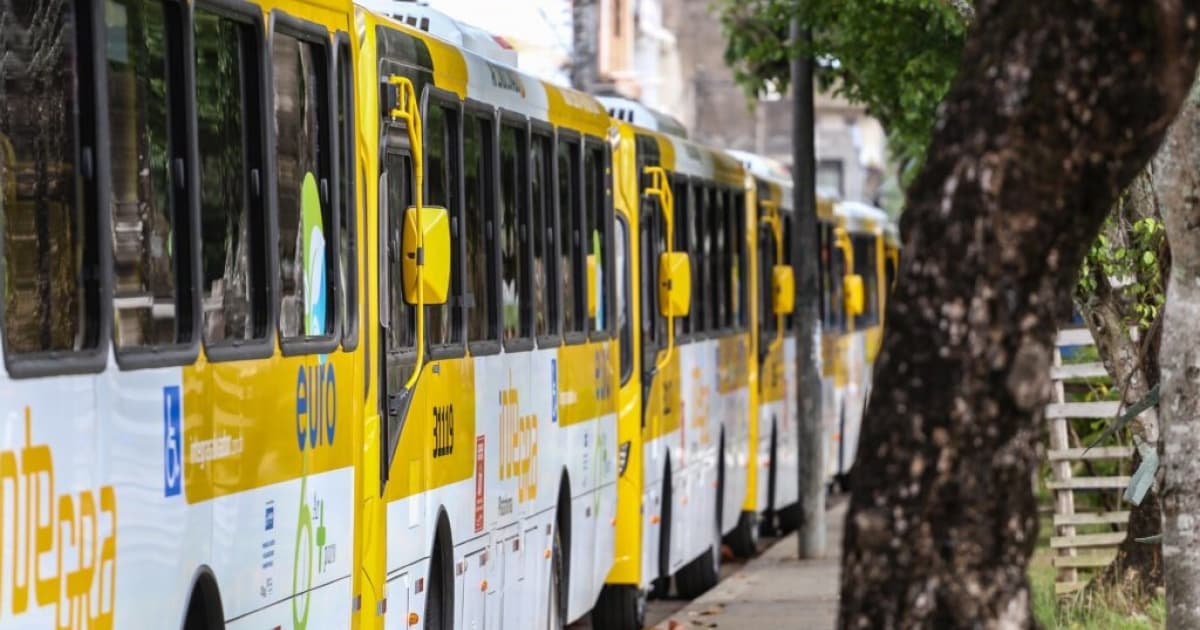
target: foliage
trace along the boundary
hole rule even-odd
[[[783,93],[787,87],[792,53],[810,54],[819,60],[817,75],[822,87],[861,105],[887,129],[891,152],[905,164],[905,181],[915,174],[929,140],[938,107],[955,74],[972,10],[966,0],[788,0],[715,0],[727,39],[725,57],[738,81],[752,98],[771,89]],[[794,15],[813,33],[811,47],[789,45],[789,22]]]
[[[1060,599],[1054,593],[1055,569],[1051,563],[1054,551],[1042,548],[1037,551],[1030,565],[1029,574],[1033,598],[1034,616],[1045,630],[1159,630],[1164,627],[1166,614],[1165,599],[1160,593],[1152,597],[1144,608],[1116,589],[1085,593]]]
[[[1084,300],[1096,294],[1101,282],[1109,282],[1115,297],[1129,306],[1127,311],[1128,325],[1136,325],[1147,331],[1159,314],[1165,299],[1165,287],[1160,257],[1165,247],[1165,233],[1162,221],[1156,217],[1143,217],[1129,223],[1120,231],[1126,236],[1126,243],[1114,242],[1109,236],[1111,223],[1125,221],[1118,211],[1108,218],[1109,224],[1090,248],[1081,268],[1077,293]]]

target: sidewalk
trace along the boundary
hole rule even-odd
[[[797,560],[798,541],[795,534],[782,538],[735,574],[721,581],[718,585],[666,620],[655,626],[651,630],[687,630],[713,628],[733,630],[748,630],[784,628],[803,630],[831,630],[836,621],[843,519],[847,503],[843,497],[826,514],[828,534],[826,557],[818,560]]]

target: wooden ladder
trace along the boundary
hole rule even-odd
[[[1098,362],[1063,364],[1061,348],[1073,346],[1088,347],[1095,345],[1087,328],[1061,329],[1056,338],[1051,376],[1054,383],[1053,401],[1047,406],[1045,415],[1050,424],[1048,460],[1051,464],[1053,480],[1047,484],[1055,499],[1051,548],[1057,550],[1054,560],[1056,570],[1056,594],[1062,595],[1079,590],[1087,584],[1087,577],[1082,577],[1080,572],[1094,573],[1111,563],[1117,548],[1124,540],[1129,511],[1076,511],[1076,493],[1095,492],[1122,492],[1129,484],[1129,476],[1074,476],[1073,465],[1084,461],[1111,460],[1132,460],[1133,447],[1105,443],[1092,448],[1073,442],[1070,423],[1081,419],[1114,418],[1121,409],[1118,401],[1084,402],[1066,402],[1064,383],[1102,378],[1111,383],[1103,364]],[[1106,530],[1077,533],[1081,528]]]

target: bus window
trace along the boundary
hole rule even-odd
[[[689,238],[691,229],[689,225],[689,186],[686,176],[676,175],[672,177],[672,188],[674,203],[674,240],[673,247],[674,251],[690,252]],[[689,316],[678,320],[676,324],[676,337],[691,334],[693,318],[690,311]],[[689,263],[695,258],[689,257]],[[695,289],[693,285],[692,289],[694,295]]]
[[[688,187],[690,204],[686,215],[688,251],[693,275],[692,289],[693,299],[688,319],[690,332],[696,334],[704,333],[708,329],[705,320],[708,289],[704,280],[706,255],[704,249],[705,238],[706,234],[704,228],[705,203],[704,190],[694,179]]]
[[[760,315],[759,346],[760,354],[765,356],[769,345],[776,335],[778,319],[774,313],[773,282],[773,269],[776,262],[776,242],[774,232],[769,225],[763,224],[759,230],[758,246],[759,250],[759,274],[758,283],[759,297],[758,308]]]
[[[134,347],[171,345],[191,339],[193,305],[177,287],[177,281],[189,286],[191,239],[188,202],[189,195],[175,192],[187,184],[183,167],[172,173],[169,165],[183,166],[187,131],[181,85],[168,77],[183,77],[182,47],[171,44],[181,39],[181,17],[175,5],[166,5],[159,0],[123,0],[106,3],[105,14],[109,37],[121,47],[109,47],[108,61],[112,170],[111,212],[112,224],[114,343],[118,351]]]
[[[408,304],[403,293],[402,239],[405,210],[413,203],[412,180],[412,163],[409,155],[388,150],[384,159],[385,179],[384,199],[387,205],[387,222],[384,238],[387,243],[388,285],[388,316],[387,347],[390,352],[415,348],[415,328],[413,308]],[[389,386],[389,391],[398,391],[402,388]],[[395,375],[389,370],[389,379]]]
[[[541,338],[558,334],[558,289],[554,231],[555,221],[552,170],[552,138],[534,133],[531,145],[531,192],[533,264],[532,277],[534,300],[535,334]]]
[[[619,364],[621,383],[627,383],[632,373],[632,361],[633,355],[631,301],[629,297],[631,289],[631,265],[628,258],[629,246],[629,226],[623,218],[618,218],[615,222],[614,256],[617,273],[621,275],[616,284],[616,306],[619,336]]]
[[[258,29],[253,25],[241,23],[197,7],[194,12],[195,72],[200,168],[202,287],[205,339],[210,344],[264,337],[267,332],[266,232],[263,195],[257,188],[262,180],[261,123],[258,104]]]
[[[878,324],[879,318],[878,274],[877,269],[876,236],[870,235],[851,234],[851,238],[854,255],[855,272],[863,277],[864,306],[862,314],[856,317],[856,327],[872,326]]]
[[[744,193],[731,191],[730,196],[730,210],[729,214],[731,266],[731,322],[733,327],[738,330],[744,330],[747,322],[746,295],[747,290],[746,281],[747,272],[745,226]]]
[[[493,242],[487,235],[487,229],[492,221],[491,165],[492,145],[492,122],[478,116],[466,116],[463,141],[464,151],[464,186],[466,249],[466,292],[462,304],[466,311],[468,338],[471,342],[497,340],[496,319],[495,282],[491,279]]]
[[[639,241],[641,274],[641,323],[643,356],[642,361],[642,371],[649,372],[654,369],[658,351],[666,342],[666,321],[659,308],[658,293],[658,267],[660,255],[665,251],[665,227],[657,198],[642,194]]]
[[[559,244],[563,324],[563,332],[567,334],[584,332],[586,328],[586,301],[583,257],[582,252],[580,193],[580,146],[577,140],[559,140],[557,147]]]
[[[280,308],[279,329],[283,338],[323,336],[334,333],[335,314],[333,299],[336,290],[332,283],[336,276],[328,271],[336,258],[331,201],[328,196],[330,183],[331,129],[329,118],[327,53],[323,46],[277,32],[272,37],[272,71],[277,158],[277,202]]]
[[[730,264],[727,238],[728,218],[727,196],[724,190],[714,188],[709,191],[714,202],[710,213],[713,252],[710,270],[713,285],[716,289],[715,309],[716,313],[715,329],[724,330],[729,327],[729,309],[730,303],[729,292],[730,278],[729,274]]]
[[[597,141],[589,139],[586,144],[584,158],[585,207],[587,228],[585,248],[594,259],[596,280],[596,316],[590,319],[588,330],[596,337],[606,337],[609,325],[608,312],[611,307],[607,293],[611,262],[609,252],[610,226],[612,222],[606,178],[606,164],[604,146]]]
[[[506,342],[531,336],[531,327],[528,295],[529,291],[528,271],[522,244],[526,239],[522,235],[528,228],[526,214],[528,208],[522,191],[528,181],[527,159],[520,159],[529,155],[525,130],[506,124],[501,126],[500,137],[500,193],[499,216],[500,220],[499,239],[501,262],[502,339]]]
[[[343,291],[339,291],[339,316],[342,323],[342,348],[349,351],[357,348],[358,330],[358,262],[355,181],[355,128],[353,116],[354,91],[351,52],[349,45],[343,41],[338,47],[337,64],[337,121],[339,132],[339,208],[340,252],[339,269]]]
[[[4,97],[0,105],[0,138],[8,138],[0,159],[0,229],[6,273],[0,273],[0,293],[4,301],[5,349],[9,354],[83,350],[99,346],[100,304],[99,278],[88,278],[84,271],[98,269],[96,210],[91,173],[80,172],[77,146],[91,146],[94,141],[78,130],[95,126],[79,124],[75,114],[93,111],[90,99],[76,90],[91,83],[89,77],[78,74],[73,61],[90,58],[90,51],[81,56],[77,50],[75,27],[82,17],[74,14],[73,3],[61,2],[45,5],[15,0],[0,0],[0,14],[5,15],[5,36],[0,39],[0,58],[6,59],[0,76]]]
[[[459,250],[459,236],[462,224],[459,200],[458,147],[459,113],[457,108],[430,101],[424,122],[424,145],[426,156],[425,168],[427,189],[425,203],[446,208],[451,219],[451,232],[452,236],[449,296],[445,304],[428,306],[427,327],[430,345],[435,346],[445,346],[461,344],[463,329],[462,320],[463,312],[460,306],[462,291]]]

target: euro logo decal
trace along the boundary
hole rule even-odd
[[[182,489],[182,439],[181,412],[182,402],[180,386],[174,385],[163,388],[164,450],[164,497],[171,497],[179,495]]]

